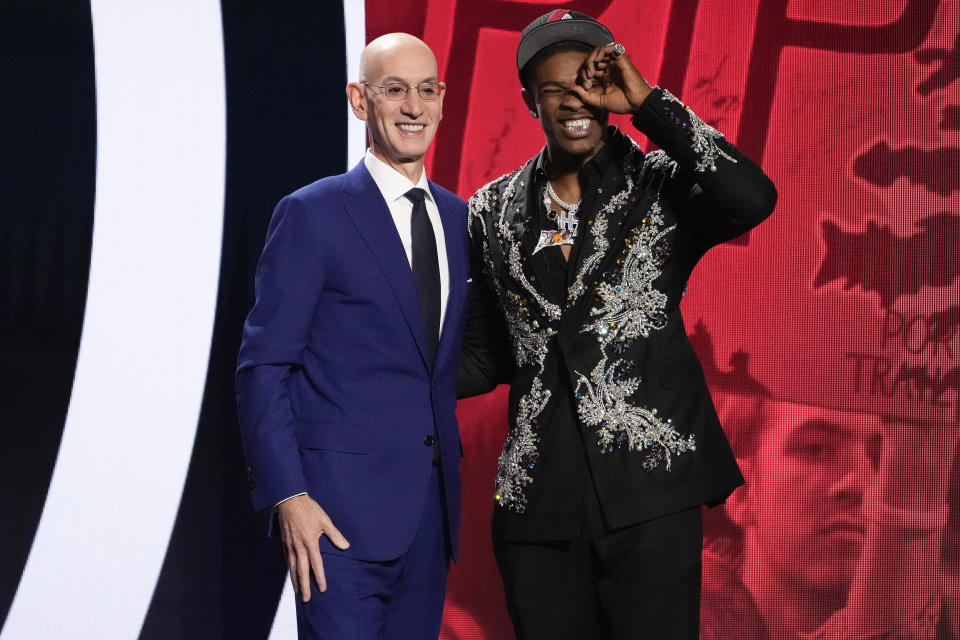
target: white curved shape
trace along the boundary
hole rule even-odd
[[[365,19],[365,2],[357,0],[343,0],[345,28],[346,63],[347,82],[359,80],[359,61],[361,53],[366,44]],[[363,158],[366,148],[366,126],[364,122],[356,118],[353,114],[348,101],[345,101],[347,112],[347,163],[346,170],[350,169]]]
[[[12,640],[59,637],[113,639],[138,637],[166,552],[178,508],[195,437],[208,364],[218,285],[225,183],[225,88],[222,27],[219,2],[212,0],[91,0],[96,68],[97,122],[97,179],[90,276],[77,368],[63,438],[39,527],[14,601],[0,638]]]
[[[295,600],[296,596],[293,590],[291,582],[288,575],[279,603],[277,611],[268,640],[297,640],[297,625],[295,608],[296,604]],[[315,593],[314,597],[319,597]]]

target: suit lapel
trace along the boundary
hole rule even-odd
[[[549,225],[541,229],[538,220],[542,204],[540,194],[535,192],[537,179],[536,170],[543,163],[546,152],[545,148],[523,167],[519,179],[518,188],[507,211],[516,218],[516,222],[520,223],[524,230],[520,238],[520,253],[527,258],[523,264],[523,269],[527,274],[527,278],[533,282],[536,289],[545,297],[557,304],[562,304],[564,300],[555,300],[545,288],[535,283],[545,281],[544,259],[552,259],[545,255],[536,259],[533,258],[542,231],[551,229]]]
[[[539,200],[536,194],[532,194],[531,190],[535,188],[535,169],[538,156],[524,166],[516,178],[515,189],[504,205],[504,218],[506,227],[513,230],[513,239],[506,242],[503,248],[507,253],[515,243],[518,247],[521,258],[520,268],[529,284],[540,296],[554,304],[562,305],[564,301],[554,299],[540,283],[545,281],[546,274],[539,255],[537,259],[532,259],[539,240],[541,230],[537,222]],[[507,268],[504,273],[507,282],[515,280]],[[504,263],[509,259],[509,255],[504,255]],[[491,241],[497,241],[495,236]]]
[[[578,316],[590,308],[590,304],[578,305],[585,298],[590,300],[592,296],[584,296],[608,267],[610,262],[617,254],[626,234],[634,223],[638,202],[643,193],[638,182],[643,159],[643,152],[630,141],[618,137],[608,143],[617,147],[613,154],[613,162],[622,163],[625,155],[629,155],[629,160],[616,172],[620,177],[619,182],[605,181],[590,214],[582,217],[580,222],[587,235],[577,240],[582,244],[570,255],[573,262],[568,289],[575,294],[568,297],[567,301],[579,306]],[[645,208],[647,203],[639,203]]]
[[[344,191],[350,196],[345,205],[347,213],[373,254],[391,288],[428,371],[433,366],[426,359],[425,334],[418,301],[418,295],[408,260],[391,215],[378,187],[361,161],[358,165],[347,174],[344,184]]]
[[[462,316],[465,300],[465,283],[467,275],[463,269],[467,219],[463,210],[463,215],[456,215],[460,208],[448,206],[447,201],[431,181],[431,191],[437,204],[442,224],[449,275],[449,288],[445,313],[436,358],[437,363],[442,362],[448,357],[455,340],[457,324]]]

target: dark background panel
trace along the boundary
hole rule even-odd
[[[346,159],[345,42],[342,5],[338,2],[272,2],[247,0],[222,3],[227,96],[227,170],[221,273],[210,362],[194,451],[179,512],[168,552],[140,637],[145,640],[177,638],[267,638],[283,585],[285,568],[276,540],[267,539],[265,519],[252,513],[236,419],[233,380],[243,321],[253,302],[253,278],[272,208],[282,196],[316,179],[344,171]]]
[[[3,0],[0,7],[0,253],[0,457],[0,628],[12,602],[41,514],[61,438],[75,370],[87,287],[95,189],[96,112],[92,25],[88,0]]]

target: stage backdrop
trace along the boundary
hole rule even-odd
[[[960,0],[884,0],[846,3],[815,0],[584,0],[569,2],[482,0],[253,1],[0,0],[0,395],[0,638],[294,638],[295,628],[283,560],[249,503],[234,409],[233,372],[243,319],[253,300],[252,278],[273,204],[292,189],[353,165],[363,152],[362,132],[348,115],[343,90],[365,40],[399,29],[420,36],[435,50],[447,89],[442,126],[427,161],[430,177],[464,196],[530,158],[542,145],[542,133],[520,100],[514,57],[521,27],[550,9],[578,9],[605,21],[649,81],[669,89],[766,169],[781,194],[774,216],[747,236],[715,249],[697,267],[682,308],[725,426],[749,481],[725,506],[707,512],[703,637],[760,640],[800,619],[806,630],[839,639],[841,620],[857,629],[900,615],[918,638],[957,638],[959,494],[955,466],[960,384]],[[496,460],[506,427],[505,388],[459,405],[465,453],[463,559],[451,572],[443,638],[511,639],[488,533]],[[932,534],[910,537],[901,526],[919,513]],[[612,121],[650,148],[624,117]]]

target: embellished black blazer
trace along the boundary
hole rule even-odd
[[[545,152],[477,191],[469,203],[469,228],[472,241],[474,281],[458,384],[460,396],[485,392],[499,382],[510,382],[509,428],[497,469],[495,531],[508,538],[565,538],[563,522],[557,522],[557,486],[570,486],[570,468],[584,455],[607,524],[614,529],[697,505],[721,501],[743,481],[713,406],[700,366],[689,340],[678,308],[693,268],[708,249],[754,228],[774,210],[777,190],[761,169],[668,92],[657,87],[634,116],[631,122],[661,148],[646,154],[627,136],[610,126],[605,147],[610,155],[595,191],[585,195],[577,242],[569,261],[566,295],[561,299],[544,284],[543,261],[532,257],[540,233],[535,209],[543,199],[536,173],[545,160]],[[578,451],[550,445],[574,427],[583,437]]]

